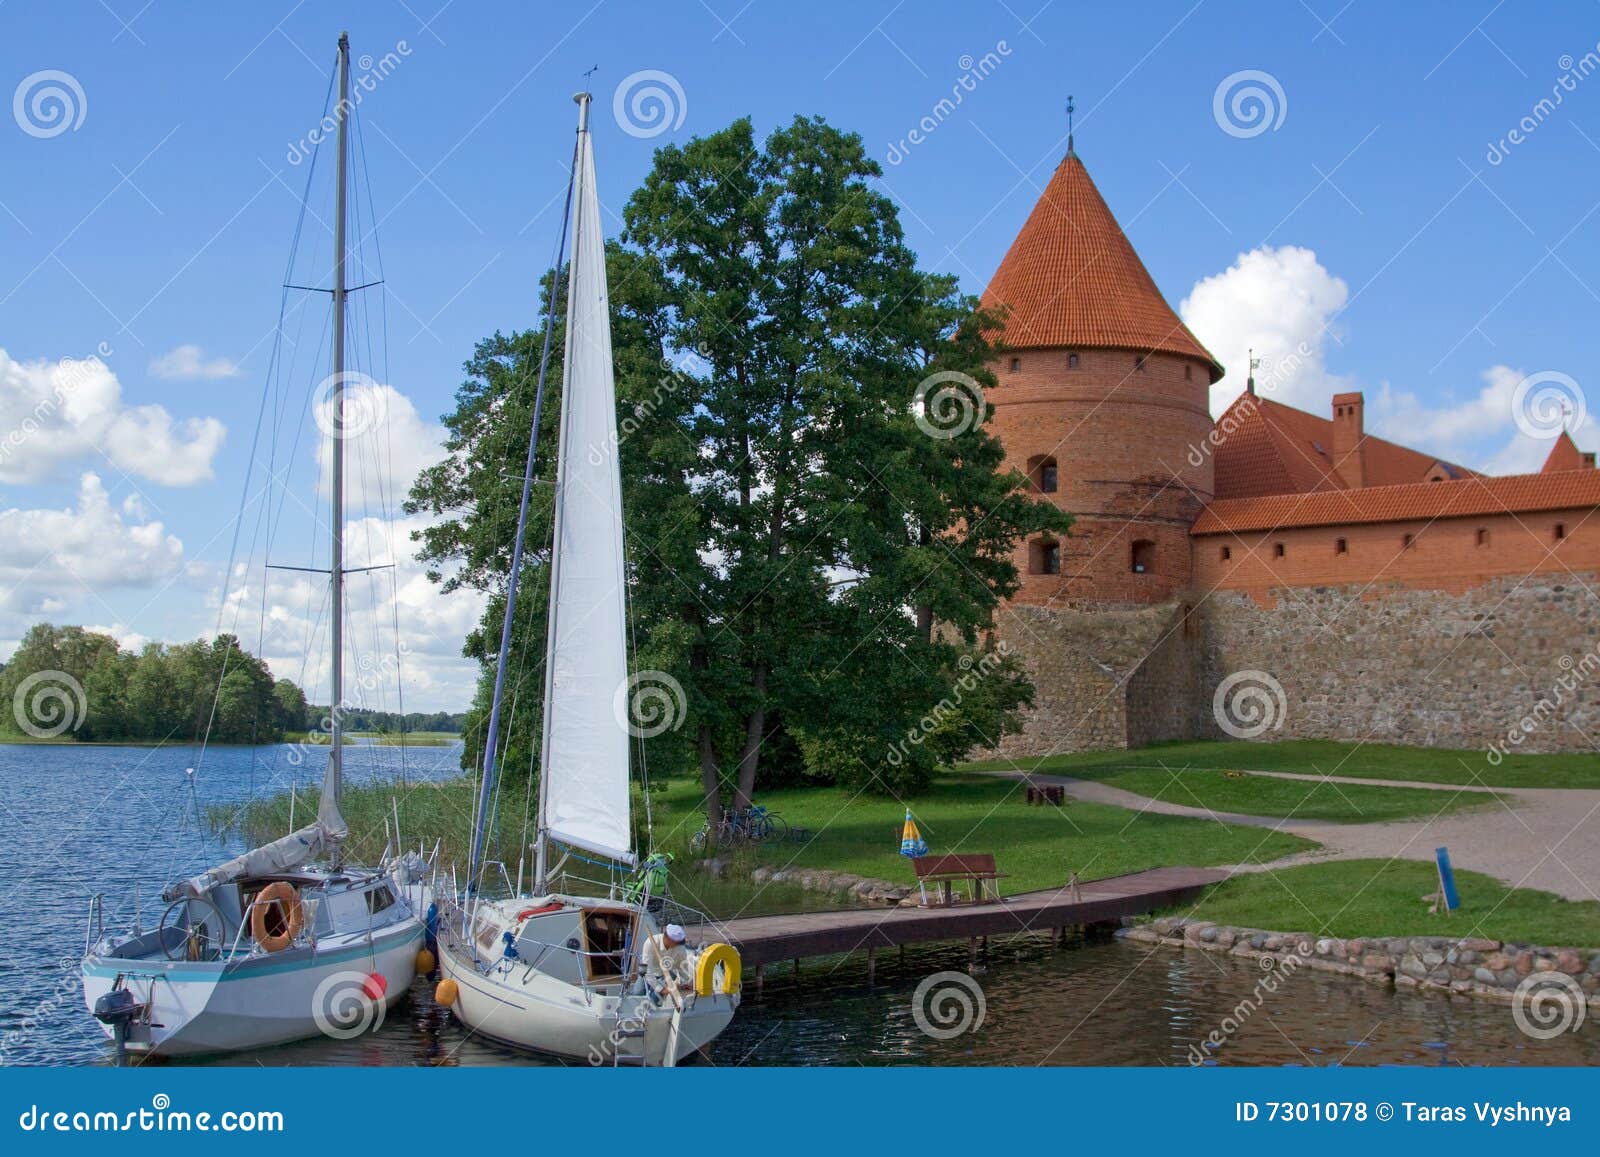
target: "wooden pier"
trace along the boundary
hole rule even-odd
[[[1023,933],[1048,933],[1058,936],[1064,928],[1111,922],[1178,904],[1195,897],[1204,887],[1227,878],[1227,870],[1170,867],[1086,882],[1070,887],[1023,893],[994,902],[936,907],[864,908],[802,914],[743,918],[697,926],[688,930],[691,944],[723,940],[737,948],[746,971],[759,981],[763,967],[769,963],[868,950],[870,970],[873,950],[923,943],[968,940]]]

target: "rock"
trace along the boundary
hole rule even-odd
[[[1594,974],[1600,975],[1600,954],[1596,954],[1589,959],[1585,971]]]
[[[1416,979],[1420,979],[1427,975],[1427,968],[1416,954],[1408,953],[1402,960],[1397,971],[1404,976]]]
[[[1488,968],[1480,966],[1474,970],[1473,975],[1474,979],[1483,984],[1494,986],[1498,984],[1498,979],[1494,972]]]
[[[766,883],[771,879],[774,873],[770,867],[765,866],[761,866],[754,869],[751,874],[751,880],[756,883]]]
[[[1369,971],[1387,973],[1392,972],[1395,966],[1394,958],[1387,953],[1367,952],[1360,959],[1361,967]]]
[[[1562,950],[1558,955],[1555,964],[1556,969],[1566,974],[1575,976],[1581,974],[1584,970],[1584,963],[1577,950]]]
[[[1483,961],[1485,968],[1494,972],[1500,972],[1512,966],[1511,958],[1502,952],[1494,952]]]
[[[1230,929],[1223,929],[1216,932],[1213,941],[1218,947],[1226,949],[1232,947],[1236,940],[1236,935],[1234,931]]]
[[[1432,968],[1444,963],[1444,955],[1437,951],[1429,950],[1421,953],[1421,958],[1422,962]]]
[[[1479,953],[1497,951],[1501,946],[1499,941],[1489,939],[1468,937],[1463,939],[1458,942],[1460,948],[1470,951]]]
[[[1347,941],[1346,950],[1349,956],[1354,957],[1359,957],[1366,951],[1366,940],[1359,938]]]
[[[1534,972],[1542,973],[1547,972],[1551,972],[1556,970],[1556,962],[1553,958],[1543,955],[1539,955],[1534,958],[1533,967]]]
[[[1267,951],[1276,952],[1283,948],[1285,938],[1280,935],[1271,935],[1266,938],[1262,944],[1262,948]]]
[[[1202,942],[1212,943],[1217,940],[1219,933],[1219,929],[1214,925],[1207,924],[1199,926],[1198,937]]]
[[[1533,972],[1534,966],[1534,954],[1528,950],[1517,953],[1512,967],[1519,976],[1526,976]]]

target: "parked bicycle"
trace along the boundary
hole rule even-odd
[[[729,809],[724,811],[715,828],[715,841],[719,846],[740,843],[787,839],[790,827],[778,813],[758,805],[754,805],[747,809]],[[711,840],[712,830],[709,824],[691,837],[690,848],[697,852],[703,850]]]

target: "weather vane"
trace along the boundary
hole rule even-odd
[[[1069,124],[1068,145],[1068,151],[1070,155],[1074,151],[1073,128],[1073,116],[1075,109],[1073,97],[1070,93],[1067,99],[1066,110]]]

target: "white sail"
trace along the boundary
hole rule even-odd
[[[573,218],[574,242],[570,268],[552,590],[542,761],[545,834],[551,839],[629,863],[634,862],[629,815],[629,736],[612,705],[628,679],[621,486],[617,453],[616,407],[604,246],[589,132],[578,133]]]

